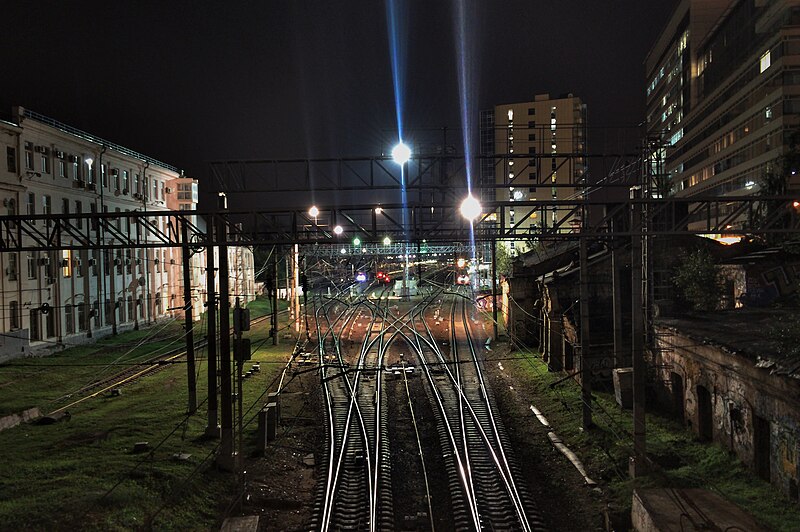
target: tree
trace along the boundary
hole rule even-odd
[[[501,241],[496,246],[496,253],[495,257],[496,261],[496,268],[498,276],[502,276],[509,277],[512,272],[513,257],[511,257],[510,253],[506,246]]]
[[[691,305],[694,310],[715,310],[718,306],[723,293],[723,280],[721,269],[716,263],[710,253],[704,248],[699,248],[691,252],[684,252],[681,261],[675,270],[673,280],[680,298],[685,303]]]

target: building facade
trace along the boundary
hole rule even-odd
[[[537,200],[573,200],[581,197],[586,173],[586,107],[579,98],[569,94],[553,99],[548,93],[535,96],[533,101],[498,105],[481,113],[481,152],[483,156],[481,168],[481,182],[505,186],[494,189],[494,198],[484,197],[483,201],[494,199],[515,202],[533,202]],[[546,232],[566,233],[578,231],[581,221],[563,209],[552,208],[546,212],[544,208],[521,206],[507,209],[502,220],[494,220],[508,227],[516,226],[529,229],[532,239],[507,242],[513,255],[523,253],[534,245],[537,233]]]
[[[651,172],[659,194],[673,194],[679,197],[738,195],[752,195],[764,189],[767,175],[783,175],[790,190],[800,183],[792,169],[783,168],[783,158],[790,149],[800,119],[800,6],[789,0],[682,0],[649,53],[645,63],[646,76],[647,129],[650,144]],[[688,222],[697,229],[708,214],[700,212]],[[726,216],[732,212],[734,205],[727,205],[712,215]],[[740,216],[731,225],[738,227],[747,226],[746,216]]]
[[[141,248],[132,249],[53,250],[45,252],[4,252],[0,257],[0,325],[0,359],[24,355],[31,350],[87,342],[91,338],[119,332],[183,314],[182,248]],[[196,209],[198,183],[174,167],[17,106],[13,111],[11,121],[0,121],[0,149],[6,154],[6,164],[0,167],[0,200],[5,215],[25,215],[121,213]],[[234,248],[231,275],[246,294],[255,294],[252,284],[252,252],[246,248]],[[205,252],[194,254],[190,260],[194,315],[201,315],[205,299]],[[153,235],[124,214],[106,228],[148,241]],[[73,219],[77,232],[98,231],[98,221],[87,216]],[[167,231],[168,217],[154,215],[149,221],[153,231]],[[40,220],[43,229],[52,221]]]

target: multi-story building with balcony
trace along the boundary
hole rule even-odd
[[[481,153],[483,157],[481,168],[481,182],[505,186],[494,190],[495,199],[507,201],[565,200],[581,198],[586,170],[586,105],[571,93],[552,99],[549,94],[536,95],[533,101],[498,105],[492,109],[481,112]],[[531,239],[508,242],[512,254],[522,253],[530,248],[536,234],[549,232],[564,233],[573,232],[579,229],[581,220],[567,209],[520,207],[507,208],[504,221],[496,220],[507,227],[518,226],[531,230]],[[492,199],[484,195],[483,200]]]
[[[3,252],[0,261],[0,358],[23,354],[34,348],[81,343],[90,338],[119,332],[183,313],[182,249],[177,247],[139,247],[131,248],[70,250],[53,248],[45,252]],[[6,153],[6,164],[0,167],[0,198],[6,215],[89,215],[96,213],[158,212],[196,209],[198,183],[172,166],[20,107],[13,109],[12,121],[0,121],[0,149]],[[152,233],[124,214],[105,227],[89,216],[72,218],[77,233],[118,232],[147,241]],[[230,277],[237,281],[245,300],[254,293],[252,251],[246,248],[233,248]],[[205,252],[193,254],[190,269],[194,315],[202,314],[206,294]],[[169,217],[155,215],[147,220],[154,231],[168,231]],[[35,223],[45,226],[54,222],[43,219]]]
[[[679,197],[739,195],[753,195],[761,189],[767,175],[786,174],[789,188],[797,187],[800,182],[791,171],[785,172],[782,159],[789,149],[800,119],[800,4],[789,0],[682,0],[646,58],[647,129],[651,150],[651,172],[662,194],[673,194]],[[715,215],[726,216],[734,207],[723,205]],[[742,216],[731,225],[742,227],[748,223]],[[703,221],[690,218],[690,227],[699,228]]]

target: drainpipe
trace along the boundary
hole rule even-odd
[[[148,248],[145,248],[145,266],[144,270],[145,274],[145,284],[144,289],[145,293],[143,299],[146,306],[146,317],[148,325],[152,323],[153,318],[151,304],[152,299],[151,295],[150,278],[150,269],[151,265],[155,264],[156,254],[155,247],[153,250],[153,261],[147,261],[147,252]],[[149,161],[145,161],[142,172],[142,176],[140,183],[142,185],[142,193],[143,211],[147,213],[147,205],[148,189],[150,184],[148,180],[146,185],[143,184],[147,181],[147,176],[146,172],[150,165]],[[145,218],[145,223],[148,223],[146,217]]]

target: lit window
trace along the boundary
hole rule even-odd
[[[760,73],[762,73],[770,67],[771,63],[771,52],[767,51],[761,56],[760,61]]]
[[[513,121],[513,110],[511,109],[509,109],[507,113],[508,119],[509,121]]]

